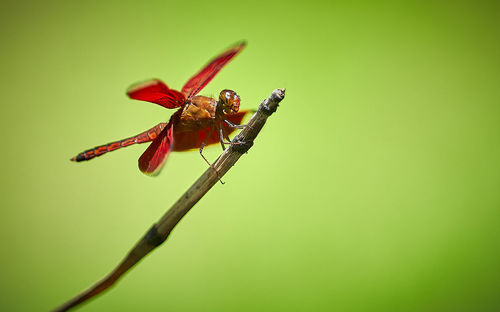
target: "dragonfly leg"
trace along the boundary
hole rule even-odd
[[[253,145],[253,141],[245,142],[247,141],[240,141],[237,135],[233,141],[231,141],[228,135],[224,133],[226,139],[230,142],[225,144],[231,144],[231,146],[234,146],[233,149],[243,154],[243,153],[247,153],[248,149]],[[248,125],[234,125],[229,122],[230,121],[224,120],[231,126],[238,126],[245,127]]]
[[[222,132],[222,133],[229,144],[231,144],[231,140],[228,135],[228,134],[223,131]],[[222,130],[222,127],[221,128]]]
[[[248,125],[244,124],[246,125],[238,125],[234,124],[229,121],[225,119],[224,122],[228,125],[233,128],[240,129],[242,129],[246,127]]]
[[[228,143],[224,142],[224,134],[222,126],[222,123],[220,123],[218,129],[219,135],[219,139],[223,150],[225,150],[225,145],[223,145]]]
[[[204,148],[206,144],[208,139],[212,133],[213,132],[213,128],[211,128],[211,129],[202,143],[199,150],[201,156],[210,167],[211,168],[214,170],[217,176],[217,177],[221,183],[221,184],[225,184],[224,183],[219,175],[217,170],[215,168],[206,158],[202,153]]]
[[[219,134],[221,145],[228,144],[233,145],[237,145],[244,144],[244,142],[235,141],[231,141],[231,140],[228,135],[224,132],[222,127],[220,127],[220,132]],[[247,125],[243,125],[241,126],[245,126]],[[224,141],[224,137],[225,139],[226,141]]]

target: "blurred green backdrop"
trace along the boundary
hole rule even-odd
[[[253,147],[225,177],[226,185],[216,185],[182,221],[164,245],[151,254],[106,294],[80,308],[87,311],[499,311],[500,164],[499,9],[493,2],[309,1],[305,2],[237,1],[196,3],[183,1],[50,2],[2,1],[0,8],[2,121],[2,154],[0,305],[1,311],[41,311],[53,308],[104,276],[207,167],[197,152],[173,153],[159,178],[144,177],[137,168],[137,159],[147,146],[133,146],[86,163],[74,164],[68,159],[88,147],[133,135],[169,118],[171,112],[157,105],[127,99],[124,92],[134,82],[157,77],[177,89],[212,57],[237,41],[246,39],[249,46],[208,85],[202,94],[214,95],[224,88],[236,89],[242,99],[242,108],[255,108],[274,88],[287,87],[287,96],[276,114],[272,116]],[[221,152],[218,147],[206,151],[211,160]]]

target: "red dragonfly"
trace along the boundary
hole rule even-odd
[[[98,146],[81,153],[70,159],[77,162],[89,160],[114,150],[134,144],[152,142],[138,160],[140,170],[144,173],[157,176],[171,151],[183,151],[198,148],[203,159],[212,167],[202,153],[204,147],[220,142],[224,150],[224,144],[230,144],[229,135],[237,129],[245,128],[240,123],[249,110],[239,111],[240,98],[234,91],[225,89],[221,91],[218,99],[197,95],[215,76],[223,67],[245,47],[245,43],[243,42],[227,50],[215,58],[185,84],[180,92],[170,88],[158,78],[132,85],[127,91],[127,95],[133,99],[151,102],[170,109],[178,108],[167,123],[161,123],[150,129],[132,137]]]

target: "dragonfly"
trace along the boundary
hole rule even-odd
[[[227,89],[221,91],[218,98],[197,95],[217,74],[226,64],[242,51],[247,43],[243,42],[233,46],[213,59],[195,75],[187,81],[180,91],[169,88],[165,83],[158,79],[152,79],[130,86],[126,93],[132,99],[154,103],[169,109],[177,109],[167,123],[162,122],[152,128],[134,136],[95,147],[84,151],[70,159],[76,162],[87,161],[115,150],[135,144],[152,142],[139,159],[138,163],[140,171],[148,175],[157,175],[161,170],[171,151],[184,151],[198,149],[204,160],[213,168],[211,164],[203,154],[204,146],[220,143],[224,150],[226,144],[232,144],[228,136],[237,129],[246,127],[240,123],[250,110],[239,110],[240,102],[240,97],[235,91]]]

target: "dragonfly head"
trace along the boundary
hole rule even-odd
[[[219,101],[219,102],[222,106],[224,113],[228,113],[229,114],[238,112],[240,104],[240,97],[234,91],[225,89],[220,92]]]

